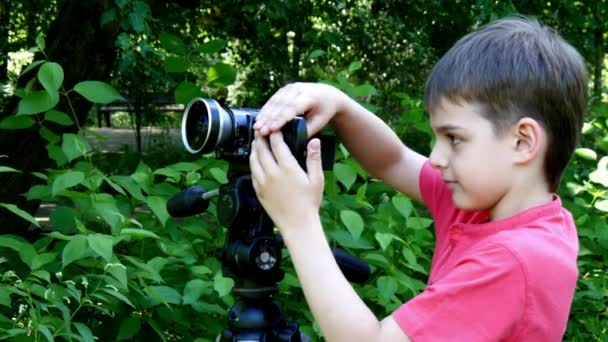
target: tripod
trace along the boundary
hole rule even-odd
[[[257,199],[249,174],[238,174],[217,190],[207,192],[201,187],[192,187],[173,196],[167,203],[167,210],[174,217],[190,216],[207,210],[209,198],[218,195],[217,214],[220,223],[228,228],[228,236],[221,253],[223,276],[232,278],[235,282],[232,292],[238,299],[228,312],[228,323],[218,340],[224,342],[241,341],[280,342],[284,341],[297,342],[309,340],[301,336],[298,323],[284,321],[282,308],[274,297],[278,292],[278,284],[285,276],[280,267],[282,256],[283,240],[273,233],[274,225]]]
[[[221,224],[228,228],[228,235],[221,252],[222,270],[224,276],[232,278],[235,282],[232,292],[238,299],[229,311],[227,326],[217,340],[223,342],[280,342],[287,341],[292,342],[309,341],[309,338],[301,334],[298,323],[286,321],[283,317],[283,310],[275,297],[278,293],[278,284],[285,276],[281,268],[283,241],[280,237],[274,234],[274,224],[259,202],[253,188],[250,173],[237,173],[230,178],[228,183],[215,190],[209,192],[198,186],[191,187],[173,196],[167,203],[167,210],[174,217],[189,216],[207,211],[209,199],[218,195],[217,216]],[[369,278],[370,270],[367,264],[341,250],[333,248],[332,252],[346,278],[353,282],[363,283]]]

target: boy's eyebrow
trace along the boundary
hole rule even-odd
[[[463,129],[463,127],[458,126],[450,124],[447,124],[436,127],[435,126],[434,130],[439,133],[443,133],[455,130]]]

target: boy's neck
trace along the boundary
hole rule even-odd
[[[501,198],[499,202],[489,211],[490,219],[494,221],[510,217],[533,207],[549,203],[553,200],[553,193],[547,190],[547,186],[543,182],[532,185],[528,184],[524,184],[520,186],[515,186]]]

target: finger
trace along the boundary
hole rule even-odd
[[[267,138],[258,136],[255,140],[254,149],[257,156],[256,156],[259,163],[267,177],[273,175],[277,174],[279,171],[279,167],[275,158],[268,144]]]
[[[321,151],[321,147],[320,140],[315,138],[311,140],[308,144],[307,161],[306,159],[307,170],[308,176],[311,183],[322,187],[324,184],[324,176],[322,166]]]
[[[264,184],[266,176],[262,167],[259,162],[256,151],[252,146],[252,150],[250,154],[249,161],[252,179],[253,186],[259,188],[259,184]],[[255,145],[255,140],[252,144]]]
[[[297,165],[297,161],[291,152],[288,146],[285,142],[281,131],[274,132],[269,136],[270,142],[271,150],[279,165],[290,166]]]
[[[272,116],[275,111],[276,113],[276,107],[280,105],[290,88],[290,84],[281,88],[274,94],[270,98],[262,107],[260,111],[256,117],[256,122],[254,125],[254,129],[261,129],[265,127],[269,120],[272,120]]]

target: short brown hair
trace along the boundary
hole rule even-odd
[[[548,136],[548,146],[544,161],[546,179],[551,191],[556,191],[562,174],[579,140],[587,103],[587,90],[588,84],[585,65],[582,56],[554,30],[541,24],[535,20],[522,17],[512,17],[493,22],[461,38],[440,60],[433,68],[425,86],[425,104],[430,111],[441,102],[442,97],[452,102],[464,101],[478,103],[485,109],[484,115],[493,125],[496,135],[500,134],[523,117],[533,118],[543,126]]]

